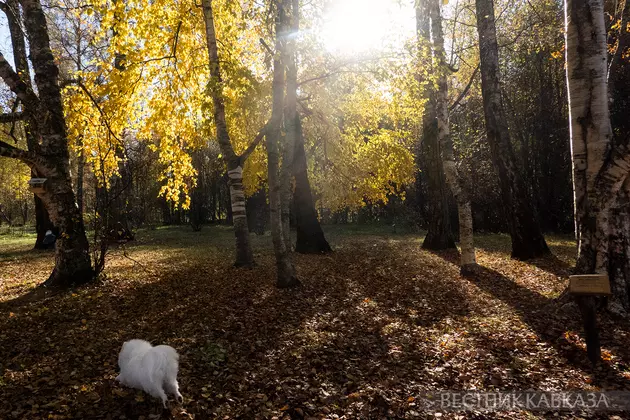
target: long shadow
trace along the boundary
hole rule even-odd
[[[185,409],[199,418],[271,416],[285,405],[294,417],[317,415],[318,407],[326,405],[340,414],[352,409],[358,417],[401,416],[404,408],[393,403],[395,399],[406,401],[408,395],[400,396],[389,390],[393,385],[417,383],[429,353],[412,340],[394,340],[381,330],[398,319],[410,328],[431,325],[446,316],[466,316],[465,299],[448,284],[432,284],[432,278],[418,280],[412,270],[402,276],[391,263],[402,258],[384,243],[375,248],[371,244],[345,248],[330,256],[295,256],[304,287],[296,290],[278,290],[275,286],[275,265],[270,251],[261,251],[255,271],[230,268],[221,254],[207,260],[184,261],[178,256],[170,257],[133,278],[146,277],[147,282],[115,280],[60,295],[45,301],[18,300],[0,307],[0,367],[4,383],[0,388],[0,399],[8,403],[0,407],[0,418],[28,416],[35,411],[88,419],[103,416],[135,418],[155,411],[155,401],[114,385],[116,357],[123,340],[141,337],[153,342],[173,345],[181,354],[180,384],[186,400]],[[423,299],[430,301],[433,294],[446,294],[459,304],[418,309]],[[443,278],[450,272],[439,272]]]
[[[35,260],[45,258],[54,258],[54,250],[37,250],[30,248],[26,249],[21,249],[9,251],[0,251],[0,263],[6,262],[10,262],[16,259],[23,258],[27,258],[31,260]]]
[[[565,278],[572,274],[573,267],[569,264],[563,260],[554,255],[551,255],[543,257],[534,259],[526,261],[526,263],[534,266],[542,270],[550,273],[556,276]]]
[[[588,360],[584,349],[562,338],[564,331],[569,328],[581,331],[580,317],[564,318],[558,318],[556,314],[557,307],[553,300],[518,284],[494,270],[480,266],[478,271],[472,280],[477,286],[513,308],[520,315],[522,320],[544,340],[553,347],[572,365],[586,372],[594,373],[595,384],[602,386],[609,384],[611,380],[618,385],[630,390],[630,381],[620,374],[607,363],[601,363],[595,371]],[[604,346],[608,345],[610,336],[603,329],[601,339]]]

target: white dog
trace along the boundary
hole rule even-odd
[[[178,402],[182,402],[183,398],[179,391],[177,379],[179,355],[174,348],[166,345],[153,346],[145,340],[134,339],[124,343],[119,355],[118,362],[121,371],[116,380],[125,385],[133,388],[140,389],[157,398],[161,399],[166,409],[167,393],[174,395]]]

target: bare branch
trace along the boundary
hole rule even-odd
[[[8,113],[0,114],[0,123],[10,123],[21,120],[25,117],[23,112],[10,112],[12,113]]]
[[[262,140],[266,134],[269,126],[271,122],[267,122],[259,132],[253,141],[243,153],[239,157],[240,164],[243,165],[246,160],[249,156],[256,148]]]
[[[0,51],[0,76],[9,87],[17,96],[27,108],[30,112],[34,112],[39,106],[39,99],[28,85],[23,81],[6,60],[3,54]]]
[[[473,72],[469,81],[464,89],[460,94],[456,100],[455,99],[454,103],[449,106],[449,112],[455,109],[460,103],[467,94],[472,85],[473,82],[479,70],[479,65],[478,65]]]
[[[269,54],[273,56],[274,54],[274,52],[273,51],[265,41],[263,38],[259,38],[259,41],[261,44]]]
[[[0,156],[12,158],[20,160],[26,163],[31,167],[35,162],[35,157],[32,153],[22,149],[18,148],[7,143],[3,141],[0,141]]]

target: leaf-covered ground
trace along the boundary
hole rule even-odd
[[[605,364],[593,371],[586,360],[578,314],[570,307],[561,308],[554,300],[565,287],[575,245],[567,238],[548,239],[556,257],[525,263],[509,260],[509,237],[496,235],[478,237],[479,261],[484,268],[474,280],[459,276],[454,252],[433,253],[420,249],[422,236],[397,234],[389,229],[329,229],[327,233],[336,253],[322,256],[294,256],[303,287],[295,290],[277,290],[269,236],[253,237],[258,268],[250,271],[232,268],[232,232],[226,227],[205,228],[197,233],[181,227],[139,232],[135,242],[111,251],[105,280],[91,286],[55,296],[26,300],[28,294],[51,270],[51,253],[31,251],[33,237],[0,238],[0,418],[48,419],[261,418],[425,418],[434,416],[421,410],[414,397],[434,390],[525,390],[630,389],[630,343],[626,321],[601,319]],[[115,384],[117,354],[123,341],[135,337],[174,346],[181,353],[180,386],[186,402],[165,411],[153,398]],[[500,418],[548,417],[554,413],[493,413]],[[488,414],[444,413],[441,418],[488,418]]]

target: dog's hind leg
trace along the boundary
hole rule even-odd
[[[167,399],[167,395],[162,387],[154,386],[150,387],[152,388],[146,390],[149,394],[156,398],[158,398],[162,400],[163,406],[164,408],[168,408],[166,403]]]
[[[179,403],[183,403],[183,397],[179,391],[178,381],[174,378],[170,379],[165,382],[164,387],[165,387],[167,392],[175,396],[176,398]]]

